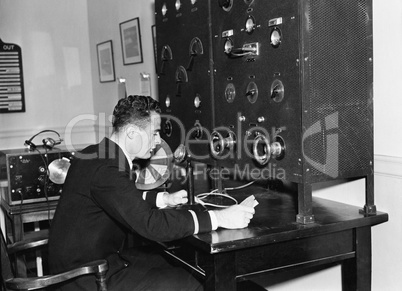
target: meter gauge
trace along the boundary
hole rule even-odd
[[[203,45],[201,40],[197,37],[194,37],[191,41],[189,47],[189,52],[190,56],[196,54],[194,55],[202,54],[204,53],[203,49]]]
[[[236,93],[235,87],[233,83],[228,83],[225,89],[225,95],[224,93],[227,102],[229,103],[233,103],[234,99],[235,99]]]
[[[164,45],[161,51],[161,60],[164,61],[172,60],[173,59],[172,52],[172,51],[169,45]]]
[[[183,83],[187,83],[188,81],[188,76],[186,70],[183,66],[179,66],[176,70],[175,76],[176,84],[176,96],[180,97],[182,94],[182,92],[181,87]]]
[[[169,45],[164,45],[161,51],[161,62],[160,74],[163,75],[165,74],[165,66],[168,62],[169,61],[173,59],[172,51]]]
[[[218,0],[218,3],[221,8],[225,11],[228,12],[232,9],[233,5],[233,0]]]
[[[277,48],[279,47],[282,41],[282,34],[281,30],[277,27],[274,27],[271,32],[270,39],[270,43],[272,47]]]
[[[247,18],[246,22],[245,23],[245,31],[249,34],[253,33],[254,29],[255,31],[256,24],[255,20],[253,16],[249,15]]]
[[[190,43],[189,50],[190,59],[188,64],[187,67],[187,71],[192,71],[193,66],[195,57],[199,55],[203,55],[204,51],[203,50],[203,46],[202,42],[198,37],[194,37],[191,41]]]

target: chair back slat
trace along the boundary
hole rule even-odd
[[[13,270],[12,269],[11,262],[8,255],[6,242],[2,231],[0,231],[1,233],[1,268],[2,284],[4,284],[4,281],[10,279],[14,278]]]

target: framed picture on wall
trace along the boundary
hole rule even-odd
[[[140,28],[139,17],[120,23],[120,31],[122,51],[123,61],[124,65],[134,64],[143,62],[142,49]]]
[[[157,67],[157,50],[156,33],[156,25],[152,25],[151,30],[152,28],[152,36],[154,52],[154,56],[155,68],[156,72],[158,72]]]
[[[115,72],[113,56],[113,50],[112,41],[110,40],[97,44],[97,52],[98,60],[99,74],[100,82],[110,82],[115,81]]]

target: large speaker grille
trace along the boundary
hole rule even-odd
[[[318,0],[311,0],[308,10],[308,25],[310,49],[309,84],[310,119],[313,126],[318,121],[321,127],[321,132],[310,136],[307,143],[311,156],[316,163],[323,167],[314,167],[311,173],[316,176],[325,173],[340,174],[369,168],[368,161],[372,161],[372,98],[369,88],[371,88],[372,68],[369,59],[369,54],[372,48],[369,26],[371,19],[369,8],[367,1],[347,0],[328,1]]]

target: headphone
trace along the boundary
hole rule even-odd
[[[37,146],[31,141],[37,136],[43,133],[48,132],[52,132],[57,134],[58,138],[58,140],[52,139],[54,138],[49,138],[49,137],[42,140],[43,146],[44,147],[51,150],[55,146],[59,144],[64,140],[61,138],[59,133],[53,130],[43,130],[32,136],[29,140],[25,140],[25,141],[24,145],[27,146],[30,151],[33,150],[35,150]]]

